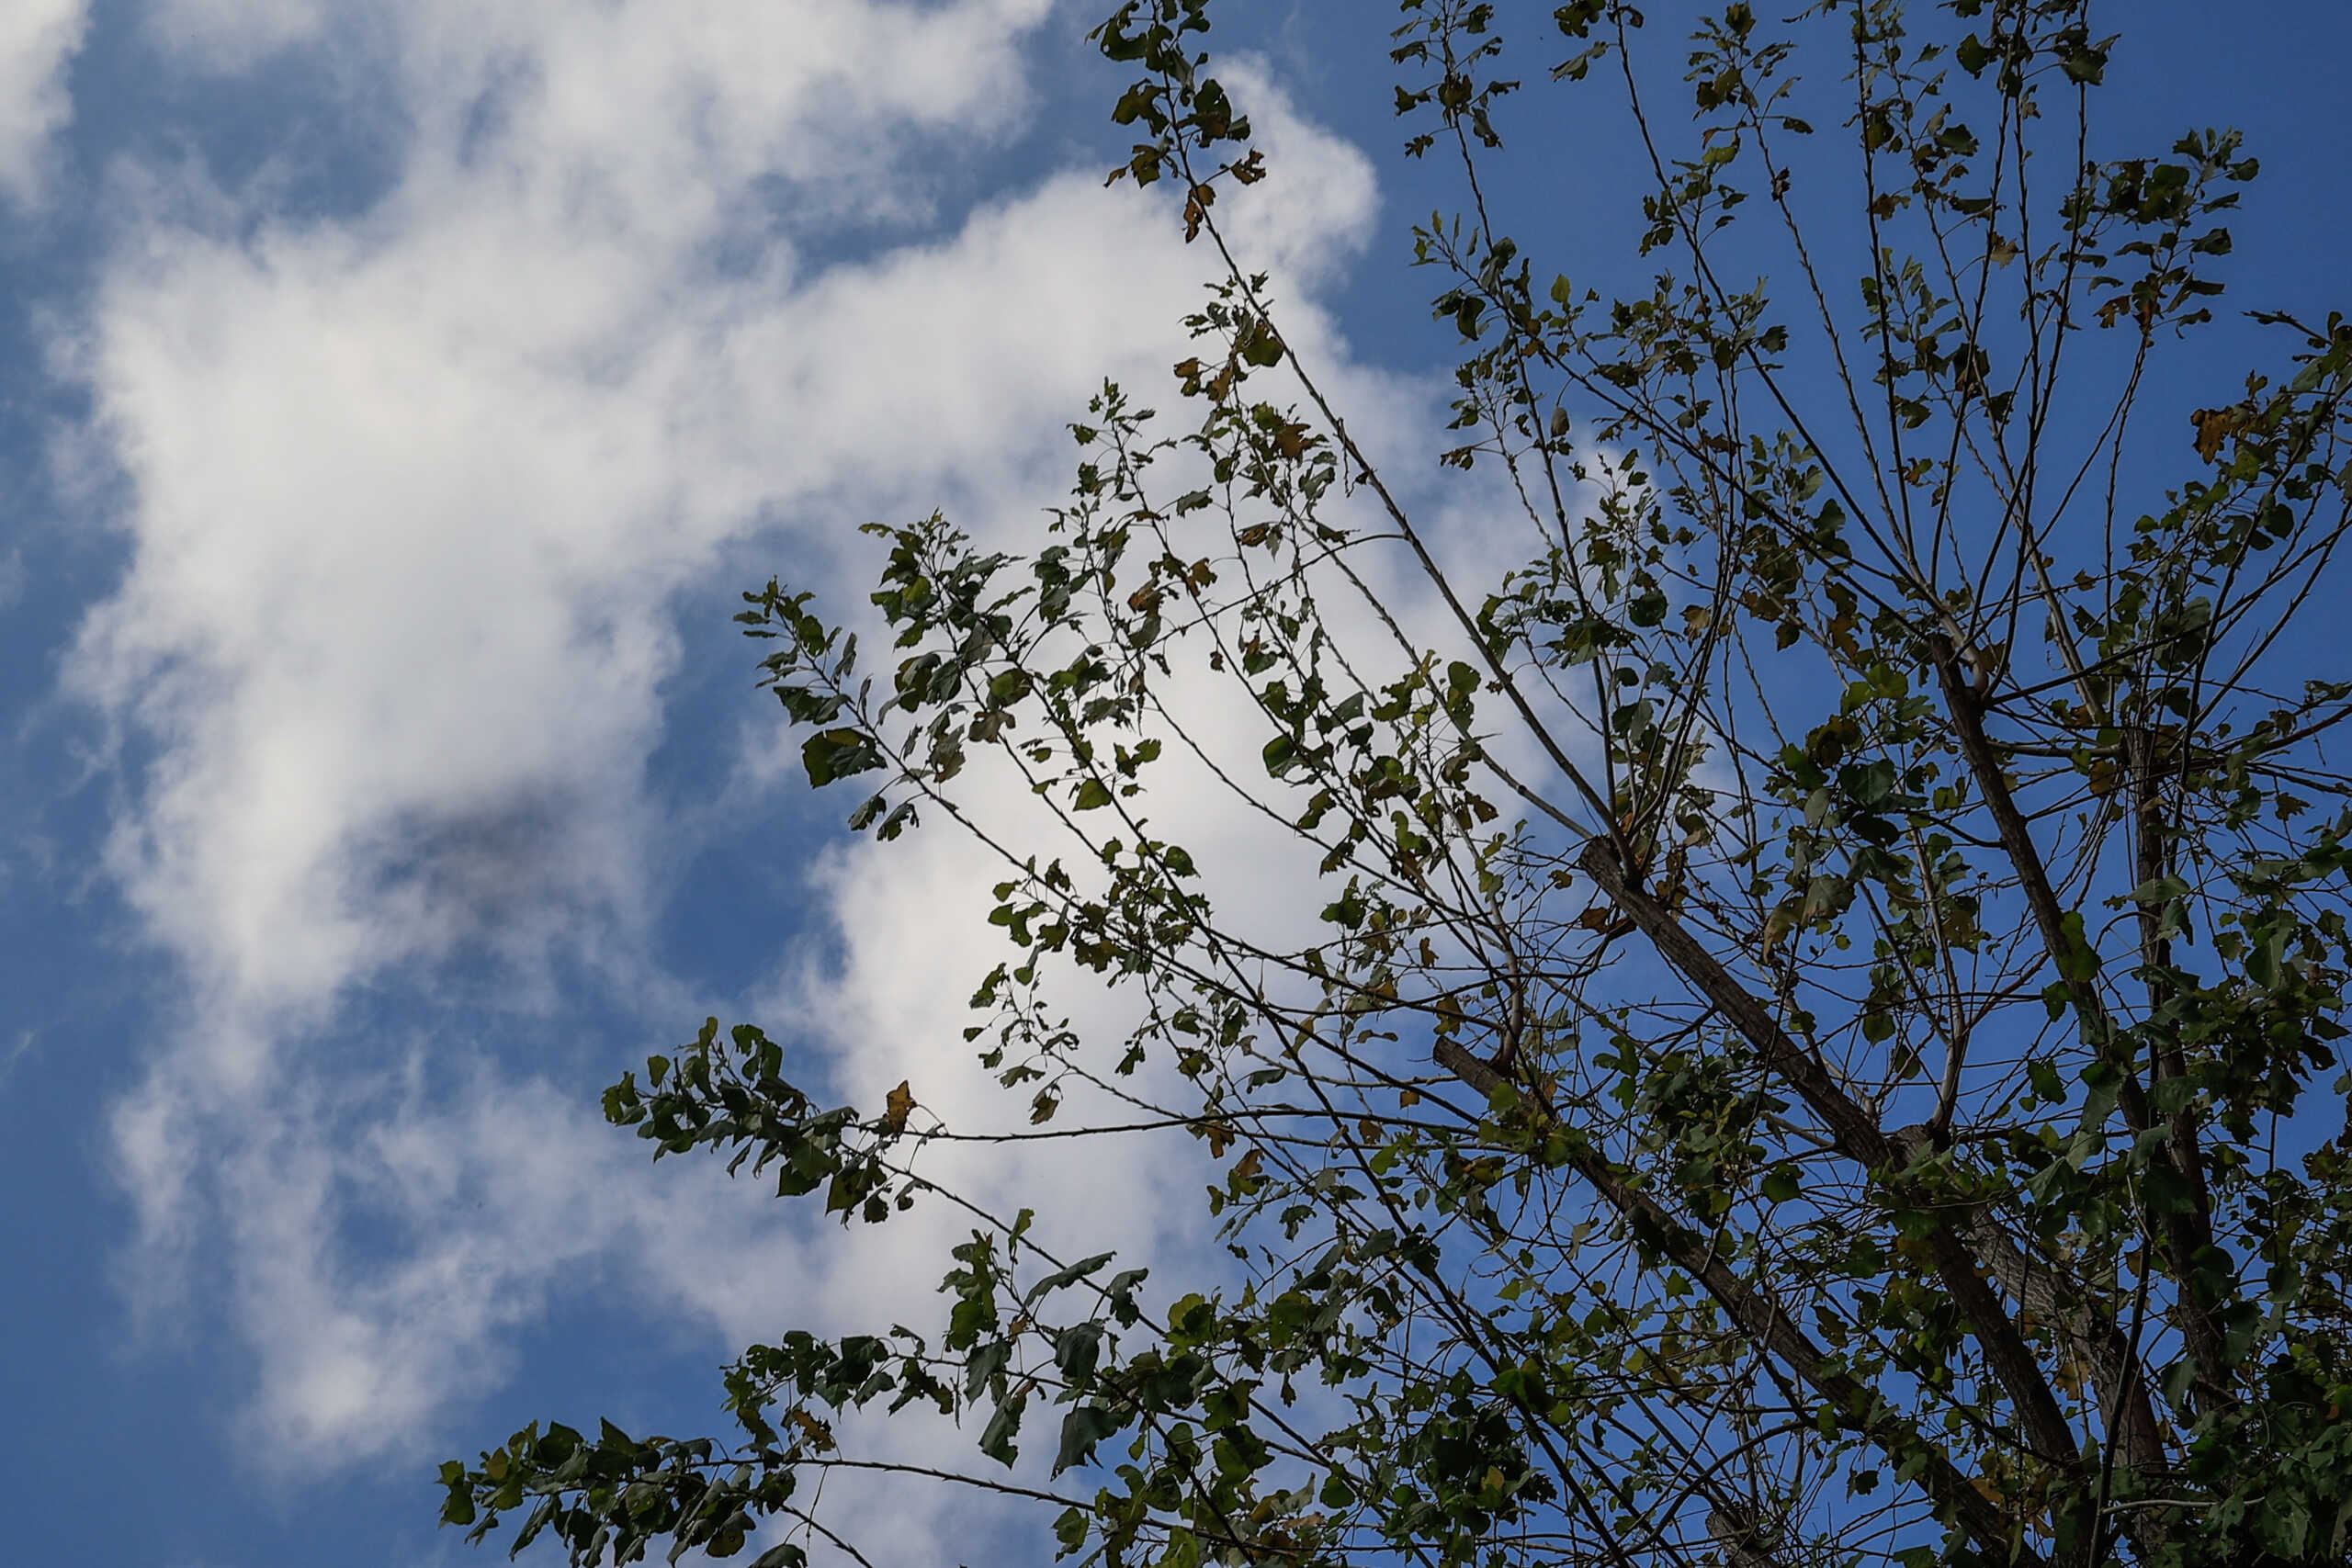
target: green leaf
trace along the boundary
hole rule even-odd
[[[989,1341],[974,1348],[967,1360],[965,1384],[967,1398],[976,1398],[1003,1370],[1008,1363],[1012,1349],[1011,1342],[1001,1339]]]
[[[1081,1405],[1069,1412],[1062,1424],[1059,1445],[1052,1472],[1056,1476],[1077,1465],[1091,1463],[1098,1443],[1120,1431],[1123,1422],[1110,1411],[1089,1405]]]
[[[1571,0],[1571,3],[1558,6],[1554,13],[1554,19],[1560,31],[1569,39],[1577,39],[1587,37],[1594,24],[1601,18],[1608,7],[1608,0]]]
[[[1018,1458],[1018,1450],[1013,1439],[1017,1436],[1025,1403],[1023,1398],[1016,1396],[999,1404],[978,1441],[980,1452],[1010,1469]]]
[[[1055,1362],[1068,1379],[1073,1382],[1081,1382],[1091,1377],[1099,1363],[1104,1331],[1102,1323],[1090,1321],[1063,1331],[1055,1344]]]
[[[2070,29],[2068,34],[2063,35],[2056,53],[2062,69],[2070,81],[2082,85],[2097,85],[2102,84],[2109,55],[2105,49],[2093,44],[2077,29]]]
[[[839,779],[881,767],[884,763],[878,747],[868,735],[853,728],[838,728],[810,736],[803,744],[802,760],[811,786],[821,787]]]
[[[1104,1252],[1085,1258],[1045,1277],[1033,1285],[1023,1296],[1024,1303],[1034,1303],[1048,1293],[1064,1288],[1096,1272],[1117,1256],[1114,1252]]]
[[[2062,942],[2060,950],[2054,956],[2062,979],[2073,984],[2088,983],[2096,978],[2102,967],[2100,958],[2086,939],[2083,916],[2079,911],[2071,911],[2062,916]]]
[[[1091,1517],[1085,1509],[1074,1506],[1066,1509],[1057,1517],[1054,1533],[1060,1549],[1057,1557],[1069,1555],[1082,1547],[1089,1532]]]

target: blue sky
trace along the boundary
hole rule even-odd
[[[885,1316],[935,1280],[939,1235],[914,1227],[854,1255],[707,1170],[651,1169],[594,1113],[599,1087],[711,1012],[761,1019],[854,1098],[921,1076],[928,1105],[987,1114],[956,1043],[967,983],[994,961],[971,925],[976,864],[944,838],[878,862],[838,841],[836,805],[800,795],[728,615],[771,571],[845,592],[865,570],[854,525],[946,507],[973,528],[1014,536],[1066,488],[1067,422],[1105,374],[1156,387],[1205,272],[1159,204],[1100,183],[1122,140],[1103,120],[1119,83],[1081,44],[1095,5],[1032,0],[9,0],[0,27],[0,1448],[19,1494],[7,1560],[163,1568],[455,1562],[471,1555],[433,1524],[432,1463],[548,1413],[686,1430],[715,1425],[715,1364],[752,1335]],[[1382,4],[1227,5],[1277,175],[1238,231],[1303,310],[1296,331],[1394,452],[1423,452],[1446,350],[1403,242],[1435,197],[1395,155]],[[2335,0],[2135,4],[2104,108],[2116,151],[2208,123],[2241,124],[2267,166],[2238,230],[2233,300],[2319,314],[2344,302],[2350,8]],[[1523,229],[1581,274],[1606,275],[1627,220],[1620,150],[1531,104]],[[1042,1155],[974,1181],[1086,1192],[1071,1222],[1181,1251],[1200,1236],[1185,1183]],[[880,1562],[952,1562],[962,1516],[934,1500],[893,1498]],[[2189,361],[2230,389],[2253,356],[2228,330]]]

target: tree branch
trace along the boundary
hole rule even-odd
[[[2047,1568],[2045,1562],[2015,1539],[2008,1520],[1940,1450],[1903,1426],[1883,1400],[1844,1371],[1790,1319],[1778,1302],[1732,1270],[1718,1252],[1645,1191],[1628,1183],[1611,1162],[1579,1139],[1570,1142],[1570,1164],[1634,1229],[1634,1234],[1702,1284],[1750,1340],[1778,1359],[1829,1404],[1840,1425],[1868,1438],[1897,1465],[1918,1461],[1917,1482],[1942,1516],[1956,1521],[1979,1547],[2018,1568]],[[1468,1087],[1490,1098],[1510,1080],[1458,1041],[1440,1039],[1433,1047],[1432,1057]],[[1535,1113],[1555,1127],[1556,1119],[1539,1104]]]
[[[1822,1121],[1840,1152],[1870,1170],[1894,1175],[1908,1163],[1904,1152],[1819,1061],[1783,1031],[1766,1006],[1749,992],[1657,901],[1630,884],[1607,840],[1589,840],[1577,863],[1651,942],[1656,950],[1717,1010]],[[2074,1435],[2039,1364],[1998,1297],[1978,1272],[1978,1260],[1950,1223],[1939,1223],[1928,1236],[1939,1280],[1984,1348],[1988,1364],[2013,1401],[2030,1446],[2041,1457],[2062,1467],[2074,1468],[2081,1458]]]

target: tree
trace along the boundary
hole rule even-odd
[[[2085,0],[1822,0],[1781,25],[1733,2],[1660,57],[1631,5],[1571,0],[1535,45],[1551,90],[1607,97],[1643,180],[1640,288],[1617,299],[1546,271],[1505,231],[1516,192],[1498,162],[1519,88],[1496,5],[1405,0],[1393,41],[1410,157],[1450,162],[1463,207],[1417,232],[1462,360],[1449,465],[1515,508],[1524,564],[1493,582],[1466,581],[1282,333],[1280,307],[1219,220],[1266,172],[1244,111],[1209,73],[1207,0],[1130,0],[1092,36],[1136,75],[1114,117],[1142,138],[1113,178],[1169,186],[1222,275],[1175,380],[1193,418],[1178,434],[1111,387],[1080,423],[1078,485],[1031,553],[985,553],[940,517],[890,529],[875,604],[895,640],[878,675],[807,592],[771,582],[742,615],[816,785],[849,784],[860,831],[971,830],[1003,855],[994,919],[1014,951],[978,987],[974,1043],[1046,1122],[1078,1079],[1129,1095],[1211,1158],[1235,1267],[1148,1313],[1138,1259],[1050,1256],[1018,1217],[975,1216],[932,1330],[752,1346],[726,1377],[731,1442],[534,1427],[444,1477],[450,1524],[556,1531],[577,1562],[631,1561],[662,1539],[728,1556],[761,1518],[804,1514],[850,1407],[962,1418],[978,1432],[972,1478],[1045,1501],[1062,1555],[1129,1563],[2269,1563],[2345,1562],[2352,1537],[2352,1135],[2334,1061],[2346,961],[2347,781],[2324,750],[2352,701],[2324,615],[2346,530],[2352,328],[2257,316],[2281,364],[2179,425],[2167,355],[2211,320],[2238,187],[2257,172],[2231,132],[2194,131],[2161,157],[2091,158],[2108,51]],[[918,1157],[941,1127],[906,1085],[876,1112],[826,1107],[789,1083],[776,1042],[717,1021],[604,1102],[663,1155],[709,1149],[857,1224],[937,1201]],[[1153,834],[1150,804],[1175,788],[1215,788],[1281,828],[1329,898],[1312,931],[1273,931],[1215,897],[1218,871]],[[1089,1040],[1059,1024],[1047,989],[1083,971],[1133,998],[1132,1035]],[[1035,843],[1007,838],[967,787],[984,765],[1018,773],[1053,819]],[[1241,768],[1200,716],[1256,730]],[[1009,1470],[1021,1442],[1052,1450],[1051,1479]],[[801,1562],[808,1531],[760,1562]]]

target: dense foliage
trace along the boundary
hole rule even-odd
[[[450,1524],[555,1532],[578,1562],[632,1561],[659,1541],[729,1555],[769,1517],[803,1522],[762,1564],[854,1547],[854,1522],[808,1512],[818,1475],[886,1461],[842,1446],[844,1410],[956,1416],[978,1438],[970,1478],[1040,1500],[1062,1555],[1107,1563],[2278,1563],[2352,1561],[2352,1143],[2338,1064],[2352,812],[2324,749],[2352,700],[2329,604],[2344,593],[2352,329],[2262,317],[2272,368],[2177,408],[2166,355],[2210,323],[2247,157],[2231,133],[2196,130],[2160,156],[2106,157],[2095,117],[2110,46],[2086,0],[1825,0],[1780,23],[1744,2],[1690,16],[1687,41],[1615,0],[1520,16],[1469,0],[1405,0],[1392,44],[1410,158],[1452,163],[1461,206],[1417,232],[1441,327],[1464,345],[1447,463],[1523,564],[1476,581],[1341,415],[1323,369],[1289,351],[1272,289],[1219,222],[1268,173],[1245,110],[1209,73],[1209,0],[1131,0],[1093,36],[1135,77],[1114,113],[1140,140],[1114,176],[1174,189],[1184,228],[1224,273],[1175,378],[1180,430],[1108,387],[1082,423],[1077,489],[1025,554],[983,550],[941,517],[882,530],[881,665],[807,592],[771,583],[743,615],[815,784],[855,791],[858,830],[974,831],[1004,860],[993,917],[1012,952],[978,987],[973,1043],[1044,1131],[1081,1081],[1128,1096],[1215,1162],[1228,1269],[1148,1281],[1145,1258],[1052,1257],[1020,1215],[973,1215],[929,1329],[752,1346],[727,1376],[728,1442],[535,1427],[444,1477]],[[857,1224],[954,1199],[920,1173],[938,1123],[911,1083],[875,1111],[827,1107],[787,1082],[787,1053],[757,1028],[717,1026],[607,1093],[606,1113],[673,1155],[707,1148]],[[1506,231],[1547,198],[1513,127],[1526,77],[1609,103],[1642,208],[1636,288],[1616,299],[1546,269]],[[1322,917],[1303,931],[1218,892],[1232,873],[1158,835],[1154,802],[1204,790],[1294,846]],[[1131,1034],[1092,1039],[1061,1022],[1049,989],[1099,978],[1131,1002]],[[1037,807],[997,816],[982,778]]]

